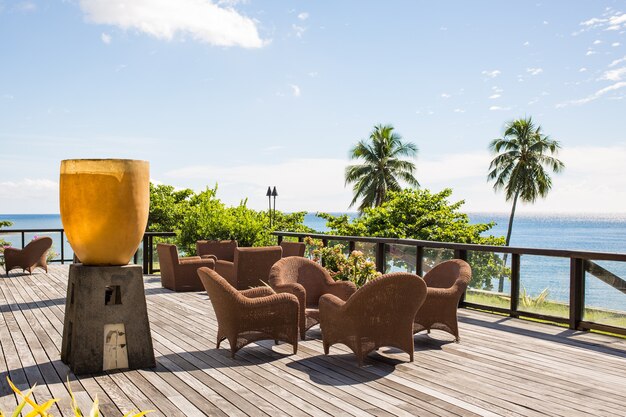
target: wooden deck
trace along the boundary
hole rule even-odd
[[[175,293],[162,289],[158,277],[146,275],[146,295],[157,363],[157,368],[79,377],[69,374],[72,388],[85,412],[97,394],[104,416],[119,416],[133,409],[155,409],[154,416],[308,416],[393,416],[472,416],[476,415],[535,416],[626,416],[626,340],[601,335],[575,332],[561,328],[466,310],[461,311],[461,344],[452,343],[452,337],[442,332],[415,336],[415,362],[407,363],[408,355],[385,348],[371,355],[363,368],[358,368],[354,357],[342,344],[332,347],[330,356],[324,356],[318,330],[309,331],[309,339],[299,344],[298,355],[290,355],[291,347],[283,344],[275,346],[272,340],[250,345],[239,352],[236,360],[231,360],[228,349],[215,349],[216,321],[206,293]],[[66,380],[68,369],[60,360],[60,353],[67,275],[67,266],[52,266],[48,275],[38,270],[31,276],[13,272],[8,279],[0,268],[0,307],[2,314],[0,325],[0,408],[10,411],[17,401],[6,383],[7,374],[21,389],[36,383],[35,398],[40,401],[52,397],[61,399],[53,415],[71,416]]]

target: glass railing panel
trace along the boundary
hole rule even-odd
[[[416,258],[417,248],[411,245],[391,244],[385,244],[385,259],[386,263],[385,268],[385,273],[396,272],[405,272],[416,273]]]
[[[446,260],[453,259],[454,257],[454,250],[450,249],[436,248],[424,248],[423,262],[422,263],[423,273],[425,274],[436,265]]]
[[[570,272],[570,259],[544,256],[522,255],[520,263],[520,292],[517,310],[545,315],[565,318],[569,317],[569,294]]]
[[[158,255],[157,246],[159,243],[163,243],[176,244],[176,236],[153,236],[152,257],[152,269],[155,273],[160,270],[160,264]],[[179,256],[191,256],[195,255],[195,251],[190,254],[186,254],[183,250],[179,248]],[[140,262],[138,258],[138,263],[143,265],[143,255]]]
[[[355,242],[355,250],[358,251],[362,252],[367,259],[372,261],[375,262],[376,256],[376,244],[374,243],[362,242]]]
[[[467,256],[467,260],[472,269],[472,277],[465,296],[465,301],[486,306],[497,307],[506,309],[510,308],[511,289],[510,280],[511,272],[510,268],[511,264],[511,254],[505,258],[504,254],[476,251],[468,251]]]
[[[584,299],[585,304],[583,320],[596,323],[618,327],[626,328],[626,263],[622,262],[608,261],[585,261],[585,290]]]

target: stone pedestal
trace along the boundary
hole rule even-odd
[[[87,266],[73,263],[70,267],[66,303],[61,358],[75,374],[97,373],[110,369],[136,369],[156,366],[147,312],[143,281],[142,267],[137,265],[113,266]]]

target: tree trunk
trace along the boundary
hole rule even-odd
[[[514,218],[516,207],[517,200],[519,195],[519,190],[514,197],[512,208],[509,220],[507,233],[505,242],[505,246],[509,246]],[[503,292],[504,277],[501,273],[499,280],[498,289],[499,292]],[[506,267],[506,265],[508,254],[505,253],[503,259],[503,266]]]

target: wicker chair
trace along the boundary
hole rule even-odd
[[[23,249],[19,249],[11,247],[5,247],[4,252],[6,274],[8,277],[10,269],[21,268],[25,271],[27,271],[32,274],[32,270],[39,266],[47,272],[47,254],[52,245],[53,241],[50,237],[45,236],[43,237],[37,238],[28,243]]]
[[[305,252],[306,247],[305,243],[301,242],[297,242],[281,241],[280,245],[282,249],[282,254],[283,258],[295,256],[303,257]]]
[[[342,281],[335,281],[326,270],[317,263],[303,257],[284,257],[274,264],[269,274],[269,284],[277,293],[287,292],[297,296],[300,304],[300,336],[304,341],[306,331],[319,322],[319,298],[325,294],[332,294],[345,301],[357,291],[356,287],[352,282]]]
[[[411,362],[413,359],[414,344],[412,328],[415,315],[426,298],[427,287],[423,279],[417,275],[406,273],[390,273],[377,278],[367,283],[345,302],[336,296],[328,294],[321,296],[319,304],[324,353],[328,355],[330,346],[336,343],[344,343],[357,355],[358,365],[362,366],[364,358],[372,351],[384,346],[390,346],[398,348],[409,354]]]
[[[457,312],[459,302],[471,279],[471,266],[463,260],[456,259],[443,262],[437,265],[423,277],[428,287],[426,300],[416,316],[414,326],[414,333],[424,330],[436,329],[443,330],[455,336],[456,343],[460,340],[458,327]]]
[[[197,255],[201,257],[212,255],[218,260],[233,262],[235,249],[239,246],[236,240],[201,240],[196,242]]]
[[[254,341],[267,339],[284,341],[293,345],[293,354],[297,353],[298,341],[298,317],[299,311],[297,297],[291,294],[276,294],[270,287],[260,287],[238,291],[216,272],[208,268],[199,268],[198,274],[204,286],[211,301],[218,322],[217,341],[217,349],[224,339],[228,339],[231,350],[231,357],[234,358],[237,351],[246,345]]]
[[[214,259],[203,259],[198,256],[188,257],[178,257],[177,246],[170,244],[157,244],[160,265],[161,281],[163,287],[177,292],[190,291],[203,291],[204,287],[197,275],[197,269],[201,267],[207,267],[212,269],[216,266]]]
[[[239,290],[245,290],[254,287],[266,285],[268,281],[270,268],[282,257],[282,250],[280,246],[271,246],[267,247],[252,247],[236,248],[232,271],[222,265],[216,264],[216,272],[221,275],[232,285]],[[222,275],[221,271],[225,271],[225,275]]]

